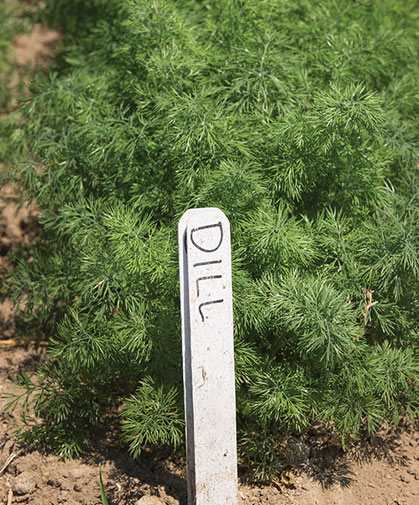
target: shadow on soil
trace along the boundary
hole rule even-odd
[[[162,449],[143,449],[139,457],[135,459],[129,455],[127,447],[117,443],[120,436],[117,429],[109,431],[104,435],[95,436],[91,443],[94,448],[90,456],[82,457],[85,462],[99,467],[99,463],[111,462],[114,469],[107,473],[107,482],[105,489],[110,505],[119,503],[121,494],[130,503],[135,503],[141,496],[141,489],[147,488],[147,494],[161,497],[160,491],[162,487],[167,496],[177,499],[180,505],[187,505],[187,488],[185,476],[181,475],[179,468],[185,467],[185,463],[180,458],[176,459],[169,452]],[[116,426],[116,418],[111,423]]]

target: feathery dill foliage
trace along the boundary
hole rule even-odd
[[[40,318],[52,334],[48,362],[39,367],[37,383],[21,378],[37,420],[28,419],[27,441],[46,441],[64,456],[79,453],[88,428],[106,410],[122,402],[122,432],[134,455],[147,443],[178,444],[183,430],[181,355],[176,226],[182,212],[191,207],[218,206],[231,220],[232,235],[239,443],[242,460],[258,464],[259,475],[269,475],[277,469],[278,455],[272,452],[272,441],[287,432],[301,432],[318,420],[329,422],[346,440],[396,421],[407,412],[414,417],[418,408],[417,324],[418,320],[418,103],[418,6],[414,0],[353,1],[273,0],[166,0],[46,1],[45,14],[63,26],[65,41],[55,72],[34,84],[34,97],[27,107],[26,142],[34,152],[29,162],[21,165],[15,177],[42,209],[43,232],[30,263],[22,259],[10,288],[16,302],[25,297],[27,318]]]
[[[9,83],[11,70],[11,66],[8,59],[10,55],[10,45],[13,39],[14,34],[12,12],[5,4],[1,3],[0,6],[0,77],[1,75],[0,84],[0,110],[3,111],[7,106],[10,100],[10,90]]]
[[[30,18],[25,10],[18,6],[18,0],[15,2],[0,2],[0,163],[8,163],[16,155],[13,151],[16,147],[16,142],[13,146],[13,137],[19,136],[19,131],[16,131],[16,120],[20,117],[17,111],[12,110],[17,108],[15,102],[23,87],[24,69],[21,68],[18,70],[11,46],[16,35],[21,32],[30,30],[31,24]]]

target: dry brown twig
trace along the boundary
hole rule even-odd
[[[9,456],[4,464],[0,470],[0,475],[5,471],[8,466],[15,458],[18,454],[19,453],[12,452]]]
[[[47,346],[49,342],[45,341],[38,341],[32,340],[29,342],[25,342],[21,340],[13,339],[9,339],[7,340],[0,340],[0,347],[14,347],[31,345],[42,346]]]
[[[362,290],[364,295],[364,298],[365,308],[363,312],[363,326],[365,329],[367,322],[368,313],[370,309],[370,308],[377,304],[378,302],[379,301],[372,302],[372,299],[374,291],[372,290],[367,290],[363,288]]]

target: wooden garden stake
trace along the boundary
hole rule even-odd
[[[237,463],[233,328],[230,227],[227,217],[217,208],[189,209],[180,220],[178,229],[179,237],[180,288],[182,323],[183,359],[186,423],[187,454],[188,505],[237,505]]]

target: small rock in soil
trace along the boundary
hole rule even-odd
[[[288,444],[290,451],[290,458],[292,463],[296,465],[300,465],[300,464],[308,462],[310,455],[310,448],[300,440],[296,438],[291,438]]]
[[[28,494],[33,492],[35,488],[35,481],[34,476],[31,472],[25,471],[16,477],[13,488],[14,492],[18,495],[23,495]]]
[[[164,501],[162,499],[155,496],[144,496],[138,500],[135,504],[136,505],[166,505]]]
[[[61,487],[61,481],[55,477],[51,477],[47,482],[48,485],[55,487]]]

